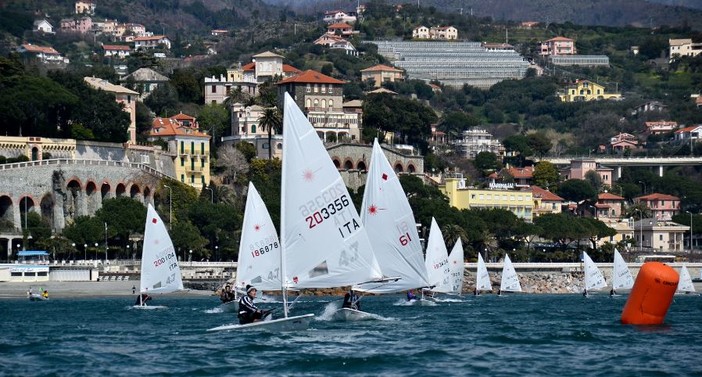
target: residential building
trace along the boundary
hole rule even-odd
[[[609,57],[605,55],[549,55],[548,60],[550,64],[558,66],[572,66],[595,67],[599,66],[608,67],[610,66]]]
[[[690,227],[685,225],[678,224],[668,220],[664,220],[653,218],[647,218],[636,221],[633,225],[633,230],[638,247],[654,251],[667,252],[680,252],[684,250],[684,235],[689,232]]]
[[[610,144],[609,146],[612,151],[616,153],[622,153],[627,150],[632,150],[638,148],[639,144],[638,139],[633,135],[626,133],[619,133],[610,139]]]
[[[483,42],[481,47],[484,47],[486,51],[514,51],[514,46],[510,44],[506,43],[491,43]]]
[[[263,129],[259,125],[265,109],[257,105],[249,106],[239,103],[234,103],[231,108],[232,112],[232,117],[231,136],[227,136],[222,139],[224,143],[232,143],[235,145],[241,142],[247,142],[253,145],[256,150],[256,157],[260,159],[269,159],[268,129]],[[271,130],[271,142],[273,149],[271,155],[274,158],[282,158],[282,135],[278,134],[275,130]]]
[[[130,47],[125,45],[103,45],[104,55],[106,57],[110,57],[125,58],[130,55]]]
[[[133,41],[135,50],[163,48],[167,49],[171,49],[171,43],[169,39],[165,36],[161,35],[156,35],[152,36],[135,37]]]
[[[503,156],[505,150],[503,145],[489,133],[485,129],[474,128],[462,132],[461,139],[454,141],[457,153],[462,156],[469,159],[473,159],[481,152],[490,152],[495,154],[498,156]]]
[[[540,55],[544,56],[551,55],[573,55],[577,54],[577,51],[574,40],[569,38],[559,36],[541,43]]]
[[[323,18],[323,21],[329,24],[338,23],[345,23],[352,24],[356,22],[357,18],[355,15],[339,10],[334,10],[330,11],[326,11]]]
[[[169,118],[156,117],[153,121],[149,137],[149,141],[162,140],[168,142],[168,150],[174,157],[175,176],[182,182],[200,190],[209,185],[210,181],[210,136],[202,132],[195,117],[181,113]]]
[[[512,179],[515,187],[520,188],[530,187],[532,185],[534,168],[533,166],[528,166],[524,167],[509,167],[502,170],[500,175],[504,178],[505,174],[509,175]]]
[[[149,96],[155,89],[166,84],[169,80],[169,78],[149,68],[140,68],[120,80],[123,82],[133,82],[135,87],[136,91],[140,93],[139,98],[142,100]]]
[[[107,19],[100,21],[92,21],[93,25],[93,29],[97,34],[116,35],[118,27],[121,24],[116,20],[112,20]]]
[[[644,124],[645,128],[643,134],[647,136],[650,135],[656,135],[667,134],[675,131],[678,127],[678,123],[674,121],[652,121],[650,122],[645,122]]]
[[[211,30],[211,35],[214,36],[223,36],[228,35],[228,30],[222,29],[215,29]]]
[[[675,141],[680,142],[686,142],[690,141],[697,142],[699,141],[702,134],[702,124],[700,125],[695,125],[683,128],[675,131]]]
[[[635,115],[648,112],[659,112],[667,110],[667,106],[662,103],[658,101],[648,101],[638,106],[633,109],[631,115]]]
[[[213,76],[204,78],[204,95],[206,104],[221,104],[225,103],[231,94],[236,91],[240,91],[244,94],[254,98],[258,93],[257,89],[258,83],[254,81],[232,80],[220,74],[220,77]]]
[[[28,43],[20,45],[17,50],[21,54],[26,55],[33,59],[36,59],[42,63],[53,64],[68,63],[68,59],[66,59],[57,51],[53,47],[43,46],[39,46]]]
[[[429,30],[429,39],[446,40],[458,40],[458,32],[456,28],[452,26],[446,26],[440,27],[431,27]]]
[[[343,104],[343,86],[345,82],[312,70],[307,70],[295,76],[278,81],[279,100],[283,100],[285,91],[289,93],[304,112],[322,140],[334,142],[349,141],[359,141],[362,127],[361,118],[357,113],[344,111]]]
[[[612,173],[614,169],[598,165],[595,159],[584,158],[580,159],[571,160],[571,166],[561,173],[564,174],[564,179],[577,179],[584,180],[587,173],[593,171],[597,173],[603,185],[612,186]]]
[[[428,27],[421,25],[413,29],[412,38],[415,39],[428,39],[430,38],[429,29]]]
[[[73,33],[86,34],[92,31],[94,27],[94,23],[90,17],[81,17],[76,19],[62,19],[60,22],[60,31],[66,33]]]
[[[327,32],[330,33],[348,37],[354,34],[358,34],[358,31],[354,31],[353,26],[346,23],[335,23],[327,26]]]
[[[348,41],[344,40],[342,41],[338,41],[330,45],[329,48],[333,50],[343,50],[346,55],[357,57],[359,53],[358,52],[358,51],[352,43]]]
[[[139,93],[119,85],[115,85],[104,79],[93,77],[84,77],[84,81],[90,86],[98,90],[102,90],[106,92],[114,94],[116,98],[116,102],[123,106],[123,110],[129,114],[130,120],[130,124],[128,128],[128,143],[132,144],[136,144],[136,103]]]
[[[600,219],[603,218],[618,218],[622,217],[626,198],[617,195],[606,192],[598,193],[598,198],[595,204],[596,211],[596,218]]]
[[[520,23],[520,28],[527,29],[531,29],[539,25],[540,23],[541,22],[533,21],[525,21]]]
[[[621,99],[621,94],[607,91],[604,86],[587,80],[578,80],[575,84],[566,88],[564,92],[559,93],[559,98],[564,102],[577,102],[597,100],[608,100],[610,99],[617,100]]]
[[[657,193],[650,194],[634,198],[633,200],[635,204],[643,204],[649,209],[654,219],[659,220],[671,220],[672,216],[680,212],[681,211],[680,202],[680,198],[672,195]]]
[[[250,78],[254,79],[257,83],[262,83],[266,81],[271,80],[275,77],[281,78],[285,78],[293,76],[299,73],[299,69],[283,63],[284,57],[269,50],[252,56],[252,62],[243,67],[243,77],[245,82]]]
[[[33,26],[33,31],[48,34],[54,34],[54,28],[52,24],[47,20],[46,19],[43,19],[39,20],[35,20]]]
[[[373,80],[374,86],[375,88],[381,87],[383,83],[388,82],[393,82],[400,81],[404,80],[404,71],[390,66],[384,65],[376,65],[371,67],[367,68],[361,70],[361,77],[362,81]]]
[[[466,187],[464,178],[460,175],[455,177],[444,177],[444,183],[439,185],[439,190],[448,197],[450,205],[459,209],[494,208],[498,208],[510,211],[520,218],[527,222],[532,222],[533,218],[534,203],[532,191],[526,190],[518,191],[510,188],[514,187],[508,184],[495,184],[491,189],[481,189],[470,187]]]
[[[537,217],[546,214],[556,214],[561,213],[564,199],[554,193],[542,188],[538,186],[533,185],[526,189],[532,191],[533,207],[533,217]]]
[[[95,13],[96,6],[96,2],[91,0],[79,0],[75,2],[75,14],[83,14],[94,15]]]
[[[702,43],[693,43],[692,39],[669,39],[669,56],[671,62],[680,57],[694,57],[702,53]]]

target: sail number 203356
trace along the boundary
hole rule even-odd
[[[322,223],[326,219],[340,211],[349,206],[350,202],[345,194],[338,198],[337,198],[332,202],[318,210],[313,213],[305,218],[305,219],[308,224],[310,229]]]

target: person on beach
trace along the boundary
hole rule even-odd
[[[345,294],[343,303],[341,308],[348,308],[356,310],[360,310],[360,305],[359,301],[360,299],[353,289],[351,289]]]
[[[257,308],[253,301],[256,298],[257,290],[254,286],[247,286],[246,294],[242,296],[239,300],[239,307],[238,318],[241,325],[260,321],[263,317],[269,313],[268,311],[262,311],[261,309]]]
[[[409,290],[407,293],[407,301],[416,300],[417,300],[417,297],[413,290]]]
[[[228,284],[226,284],[220,295],[220,299],[223,303],[227,303],[233,301],[235,298],[234,292],[231,290],[231,286]]]
[[[146,305],[147,301],[153,300],[151,299],[153,298],[146,293],[141,293],[137,298],[135,304],[135,306],[148,306]]]

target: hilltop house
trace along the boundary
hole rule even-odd
[[[162,47],[166,49],[171,49],[171,43],[169,39],[165,36],[161,35],[155,35],[153,36],[148,36],[136,37],[133,41],[135,50],[148,49],[154,49]]]
[[[702,43],[693,43],[692,39],[669,39],[669,52],[670,62],[674,61],[676,58],[683,57],[694,57],[702,53]]]
[[[643,204],[649,209],[654,219],[659,220],[670,220],[673,216],[681,211],[680,202],[680,198],[670,195],[659,193],[650,194],[634,198],[633,200],[635,204]]]
[[[139,98],[142,100],[149,96],[154,90],[168,82],[169,78],[149,68],[140,68],[120,80],[123,82],[133,82],[136,90],[140,93]]]
[[[231,142],[235,145],[241,142],[247,142],[253,145],[256,151],[256,157],[260,159],[269,159],[269,148],[272,148],[271,155],[272,158],[282,158],[282,135],[277,134],[275,130],[271,130],[271,142],[272,146],[269,146],[268,137],[268,129],[264,129],[258,125],[265,109],[257,105],[249,106],[239,103],[234,103],[231,107],[232,113],[231,136],[227,136],[222,139],[225,144]]]
[[[653,121],[649,122],[644,123],[645,128],[643,134],[646,135],[658,135],[670,133],[675,131],[678,127],[678,123],[674,121]]]
[[[129,114],[130,120],[130,124],[128,128],[128,143],[136,144],[136,103],[139,93],[119,85],[115,85],[104,79],[93,77],[84,77],[84,81],[90,86],[95,89],[104,91],[115,95],[116,102],[123,106],[123,110]]]
[[[19,53],[30,57],[38,60],[42,63],[53,64],[68,63],[68,59],[64,58],[61,54],[52,47],[47,47],[34,45],[30,43],[20,45],[17,49]]]
[[[613,93],[605,90],[605,87],[599,84],[586,80],[578,80],[575,84],[566,88],[564,92],[559,93],[559,98],[564,102],[576,102],[598,100],[605,100],[612,99],[616,100],[621,99],[621,93]]]
[[[33,26],[33,31],[48,34],[54,34],[54,28],[52,24],[47,20],[46,19],[43,19],[39,20],[35,20]]]
[[[569,38],[559,36],[548,40],[541,43],[540,55],[544,56],[551,55],[573,55],[577,54],[574,40]]]
[[[121,59],[130,56],[130,47],[125,45],[103,45],[104,55],[106,57],[116,57]]]
[[[383,83],[388,82],[393,82],[400,81],[404,80],[404,71],[400,69],[393,67],[385,65],[376,65],[371,67],[367,68],[361,70],[361,78],[363,82],[369,80],[373,80],[374,86],[375,88],[381,87]]]
[[[83,14],[94,15],[95,13],[96,6],[96,2],[91,0],[79,0],[75,2],[75,14]]]
[[[326,11],[322,20],[328,24],[339,23],[346,23],[351,24],[356,22],[357,18],[355,15],[339,10],[334,10],[330,11]]]
[[[675,141],[680,142],[694,141],[695,142],[699,141],[702,135],[702,125],[694,125],[692,126],[686,127],[679,130],[675,131]]]
[[[62,19],[60,22],[60,31],[66,33],[73,33],[86,34],[92,31],[94,26],[93,20],[89,17],[81,17],[74,19]]]
[[[346,23],[335,23],[333,24],[332,24],[327,27],[327,31],[328,33],[341,35],[347,37],[358,33],[358,31],[354,31],[353,26],[350,25]]]
[[[413,29],[412,38],[415,39],[425,39],[448,40],[454,40],[458,39],[458,32],[456,28],[452,26],[445,26],[441,27],[439,26],[428,28],[422,25],[421,25]]]

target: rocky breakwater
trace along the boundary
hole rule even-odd
[[[523,293],[538,294],[559,294],[578,293],[582,292],[583,286],[583,273],[579,271],[569,272],[545,271],[518,272],[520,283]],[[466,270],[464,274],[464,280],[463,293],[471,293],[474,291],[476,283],[476,273],[471,271]],[[493,293],[497,293],[500,286],[501,276],[501,271],[489,271],[490,278],[493,289]]]

